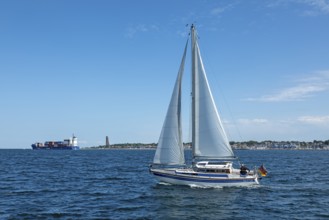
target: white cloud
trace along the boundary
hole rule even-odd
[[[232,3],[226,4],[228,5],[218,6],[211,9],[210,14],[212,16],[218,16],[222,14],[226,11],[232,8],[237,4],[239,3],[230,2]]]
[[[267,4],[268,7],[287,7],[287,5],[293,4],[298,5],[302,5],[307,7],[305,10],[303,6],[303,9],[302,14],[308,16],[315,16],[323,14],[329,14],[329,0],[278,0],[274,1],[269,1]]]
[[[283,119],[270,120],[266,119],[240,119],[235,126],[231,125],[227,127],[227,132],[229,136],[230,140],[276,140],[280,141],[285,140],[304,140],[306,141],[318,139],[321,140],[326,140],[328,135],[329,119],[329,114],[324,116],[304,116],[288,119],[287,120]]]
[[[272,102],[289,101],[301,101],[313,96],[317,93],[329,90],[329,70],[324,71],[318,71],[309,76],[300,79],[296,81],[297,85],[294,85],[288,88],[284,88],[280,91],[276,93],[269,95],[265,95],[258,98],[249,98],[245,100],[250,101]]]
[[[215,8],[214,7],[211,11],[211,15],[218,15],[225,11],[225,8],[219,7]]]
[[[282,118],[270,119],[260,118],[246,118],[238,119],[236,123],[226,124],[227,132],[230,140],[275,140],[279,141],[286,140],[298,140],[303,141],[320,140],[324,140],[328,139],[328,135],[329,119],[329,115],[324,115],[320,116],[312,115],[314,116],[309,115],[309,116],[292,117],[286,116],[282,116]]]
[[[153,25],[139,24],[137,25],[131,26],[127,28],[126,29],[125,33],[125,37],[129,38],[133,38],[136,34],[143,32],[158,31],[159,29],[160,28],[156,25]]]
[[[313,85],[302,84],[289,88],[287,88],[276,94],[271,95],[267,95],[260,98],[259,101],[271,102],[282,101],[300,101],[312,96],[315,92],[325,91],[327,88],[323,86],[315,85]]]
[[[326,124],[328,125],[329,123],[329,115],[325,115],[327,116],[302,116],[297,119],[298,121],[303,123],[319,125]]]
[[[315,15],[321,13],[329,14],[329,1],[325,0],[305,0],[301,2],[303,2],[311,6],[312,8],[312,10],[306,11],[312,13],[309,15]]]
[[[249,124],[247,125],[252,124],[265,124],[269,122],[267,121],[269,120],[260,118],[257,118],[253,119],[238,119],[238,122],[241,124]]]

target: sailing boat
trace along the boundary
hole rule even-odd
[[[195,26],[191,25],[192,66],[192,150],[193,158],[192,165],[188,167],[185,162],[184,153],[184,149],[182,141],[181,116],[181,87],[188,41],[186,43],[178,74],[167,113],[154,157],[153,163],[150,167],[150,172],[161,182],[180,185],[188,185],[206,187],[239,186],[245,186],[259,184],[259,178],[256,170],[252,171],[247,170],[241,167],[240,169],[233,168],[233,160],[236,158],[230,145],[219,115],[209,86],[201,56],[196,33]]]

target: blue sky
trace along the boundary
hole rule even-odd
[[[215,100],[230,139],[234,141],[291,140],[308,141],[329,139],[329,1],[323,0],[220,1],[204,0],[185,1],[117,0],[110,1],[56,0],[0,1],[0,148],[29,148],[35,141],[60,140],[70,137],[74,133],[79,139],[81,147],[96,146],[105,143],[105,135],[109,136],[111,143],[141,142],[146,143],[157,142],[159,137],[187,37],[188,28],[184,25],[196,23],[201,51]],[[189,136],[189,100],[183,101],[184,114],[185,141]],[[184,81],[185,94],[188,99],[190,81]],[[190,60],[187,56],[186,80],[189,80]]]

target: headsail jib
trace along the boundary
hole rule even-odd
[[[181,96],[182,78],[184,70],[188,40],[186,44],[181,62],[178,74],[170,102],[165,120],[158,143],[156,153],[153,162],[155,164],[166,164],[170,165],[177,164],[185,164],[184,151],[182,139],[181,116]]]

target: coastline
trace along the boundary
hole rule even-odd
[[[230,142],[233,150],[329,150],[329,140],[324,141],[320,141],[314,140],[313,142],[295,141],[263,141],[259,142],[255,141],[237,142]],[[150,143],[146,144],[140,143],[125,143],[123,144],[115,144],[107,146],[105,145],[96,146],[84,148],[82,149],[101,149],[108,150],[106,149],[113,150],[117,149],[145,150],[155,150],[157,145],[156,143]],[[184,143],[184,149],[191,149],[191,143]]]
[[[230,143],[233,150],[329,150],[329,140],[324,141],[320,141],[314,140],[313,142],[297,141],[260,141],[262,142],[252,141],[239,142],[231,141]],[[123,143],[119,144],[105,145],[94,146],[80,147],[80,150],[155,150],[157,146],[157,143]],[[12,148],[0,147],[0,150],[16,149],[33,150],[30,148]],[[184,149],[191,149],[191,143],[184,143]]]

